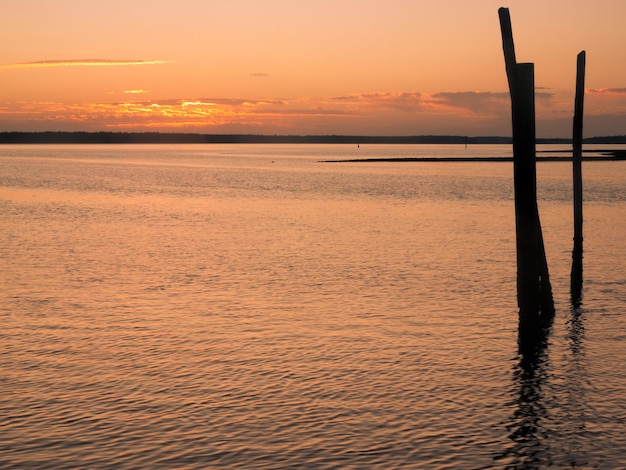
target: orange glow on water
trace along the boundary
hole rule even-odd
[[[524,462],[621,468],[623,394],[624,275],[626,215],[623,162],[589,164],[590,203],[587,207],[584,308],[577,315],[569,301],[570,236],[569,167],[564,163],[539,164],[546,249],[550,256],[558,315],[545,355],[526,365],[516,355],[515,253],[511,166],[502,163],[422,164],[399,163],[321,164],[325,157],[367,152],[373,155],[450,152],[455,146],[421,146],[217,145],[5,146],[0,171],[8,185],[0,188],[3,217],[0,257],[3,261],[3,400],[3,458],[13,467],[147,468],[156,467],[239,468],[319,467],[364,468],[464,468],[521,467]],[[488,147],[508,150],[508,145],[456,150],[480,155]]]

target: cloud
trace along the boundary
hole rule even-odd
[[[424,99],[426,95],[416,92],[375,92],[373,93],[363,93],[333,97],[328,100],[328,102],[344,108],[352,114],[378,112],[381,110],[400,110],[404,112],[414,112],[422,108],[427,100]]]
[[[0,102],[0,123],[3,127],[17,130],[37,127],[42,130],[153,130],[184,129],[207,132],[320,134],[325,133],[396,135],[441,134],[474,135],[510,135],[511,105],[509,92],[468,91],[431,93],[409,92],[380,92],[348,94],[339,96],[257,99],[196,97],[149,100],[143,89],[127,90],[124,98],[115,102],[73,103],[23,101]],[[571,131],[571,97],[545,91],[537,91],[537,135],[549,137],[568,136]],[[586,111],[586,121],[595,123],[594,134],[602,135],[601,125],[613,131],[617,122],[622,124],[626,118],[626,100],[604,93],[589,101]],[[621,116],[613,119],[599,119],[605,115]],[[626,97],[625,89],[621,96]]]
[[[258,73],[251,73],[248,75],[255,77],[267,77],[270,75],[266,73],[256,72]]]
[[[479,92],[470,91],[466,92],[442,92],[431,95],[434,101],[446,106],[468,110],[476,113],[487,114],[493,114],[500,115],[504,111],[508,110],[510,106],[510,102],[509,93]]]
[[[108,103],[111,105],[126,105],[130,104],[140,106],[149,106],[154,105],[167,107],[184,106],[218,106],[232,108],[237,108],[239,107],[248,109],[263,106],[282,106],[288,104],[282,100],[254,100],[235,98],[210,98],[204,97],[202,98],[176,99],[167,99],[143,101],[137,101],[130,103],[124,102]]]
[[[52,60],[29,62],[19,63],[0,65],[0,68],[8,69],[21,68],[69,67],[99,67],[120,66],[143,65],[155,65],[169,63],[168,61],[158,60],[121,60],[99,59],[79,59],[75,60]]]
[[[445,107],[450,112],[464,114],[467,118],[482,119],[508,119],[511,111],[511,102],[509,92],[487,92],[465,91],[463,92],[442,92],[431,95],[431,98],[434,104],[440,107],[442,112]],[[554,92],[535,92],[535,96],[537,103],[537,112],[538,118],[543,113],[552,108],[552,98],[554,98]]]
[[[457,109],[447,104],[441,104],[442,99],[416,92],[375,92],[323,98],[268,99],[216,98],[200,98],[83,103],[25,102],[12,104],[3,108],[0,102],[0,119],[15,119],[17,113],[32,125],[37,122],[55,128],[76,128],[96,130],[107,129],[202,129],[208,132],[237,129],[237,132],[263,132],[316,133],[351,132],[394,133],[394,125],[408,133],[420,133],[419,129],[429,126],[428,132],[434,132],[434,125],[448,125],[452,120],[465,119]],[[139,96],[143,90],[128,90],[126,94]]]
[[[340,106],[350,107],[354,110],[374,110],[378,111],[382,109],[395,110],[433,114],[457,114],[461,111],[468,116],[472,115],[480,118],[501,116],[510,112],[510,96],[508,92],[488,92],[463,91],[457,92],[422,93],[418,92],[391,92],[365,93],[332,97],[330,100]],[[537,100],[545,105],[554,97],[554,93],[543,91],[535,94]]]
[[[587,88],[585,92],[589,94],[606,95],[626,95],[626,88]]]
[[[626,114],[626,88],[621,87],[619,88],[587,88],[585,91],[589,99],[585,104],[585,117],[592,115],[622,115]]]

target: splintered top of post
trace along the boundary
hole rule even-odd
[[[507,76],[509,80],[509,85],[514,75],[514,68],[516,64],[516,59],[509,9],[502,7],[498,11],[500,23],[504,54]]]

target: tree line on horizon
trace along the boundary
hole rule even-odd
[[[355,145],[366,144],[506,144],[512,143],[512,138],[504,136],[477,136],[433,135],[398,136],[365,136],[343,135],[274,135],[252,134],[210,134],[188,133],[134,132],[80,132],[47,131],[43,132],[0,132],[0,144],[142,144],[213,143],[266,143],[351,144]],[[584,139],[585,144],[626,144],[626,134],[616,136],[601,136]],[[571,138],[537,138],[537,144],[571,144]]]

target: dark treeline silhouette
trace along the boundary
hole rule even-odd
[[[583,139],[583,143],[588,144],[626,144],[626,135],[618,135],[616,136],[600,136]]]
[[[503,136],[484,136],[472,137],[448,135],[384,136],[328,135],[267,135],[245,134],[211,134],[144,132],[0,132],[0,144],[161,144],[249,143],[288,144],[298,143],[317,144],[456,144],[460,145],[493,144],[512,144],[512,138]],[[585,139],[584,143],[626,144],[626,135],[622,136],[596,137]],[[562,138],[551,138],[549,139],[537,139],[538,144],[570,144],[572,139]]]

